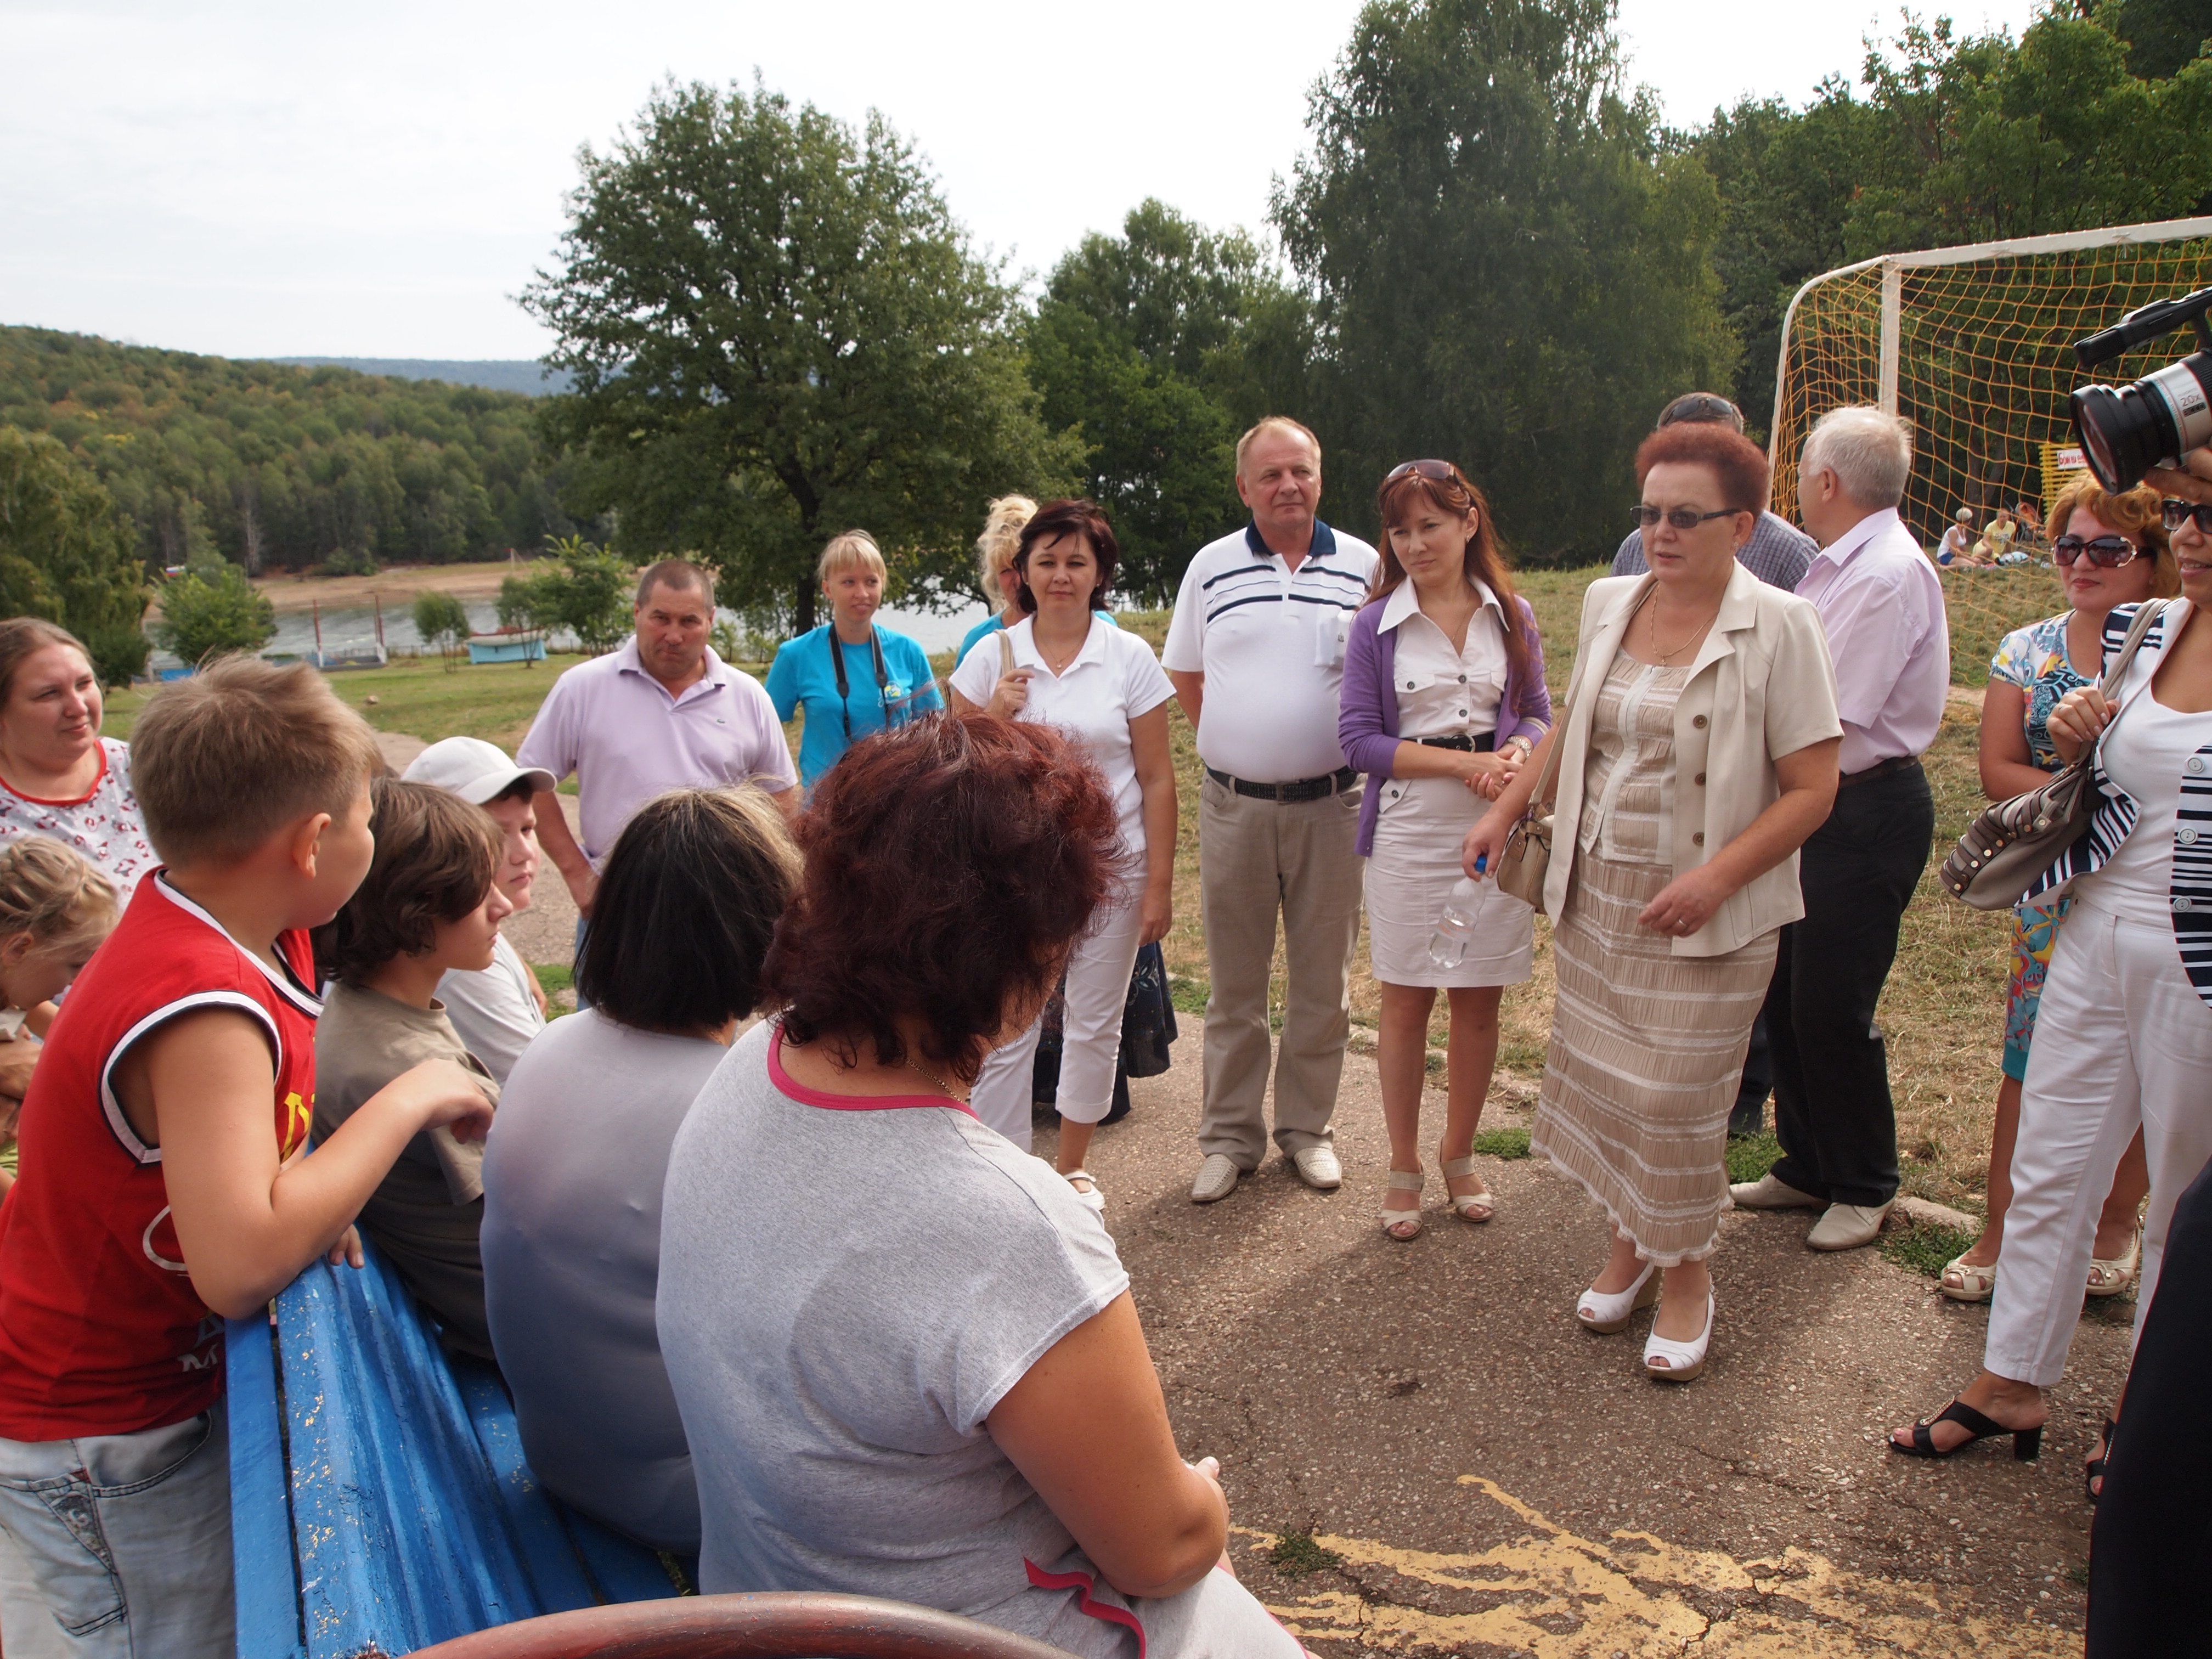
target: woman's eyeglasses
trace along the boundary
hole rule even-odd
[[[2077,535],[2065,534],[2056,538],[2051,545],[2054,562],[2062,568],[2072,566],[2079,557],[2086,556],[2093,565],[2101,568],[2120,568],[2135,560],[2139,550],[2135,544],[2118,536],[2106,536],[2086,541]]]
[[[1383,483],[1387,486],[1411,474],[1435,483],[1449,483],[1458,481],[1456,471],[1449,462],[1435,459],[1417,459],[1401,463],[1387,475]]]
[[[2212,502],[2192,503],[2172,498],[2162,500],[2162,516],[2165,527],[2169,532],[2179,531],[2193,517],[2197,529],[2202,533],[2212,536]]]
[[[1655,527],[1662,518],[1674,529],[1680,532],[1690,532],[1712,519],[1733,516],[1746,509],[1721,509],[1703,514],[1688,507],[1679,507],[1664,511],[1650,506],[1640,504],[1631,508],[1632,516],[1639,527],[1648,530]]]

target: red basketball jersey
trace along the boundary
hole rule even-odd
[[[118,925],[76,981],[53,1024],[21,1116],[21,1176],[0,1208],[0,1437],[29,1442],[143,1431],[185,1420],[210,1408],[222,1391],[222,1324],[195,1293],[171,1218],[159,1149],[137,1137],[111,1088],[113,1069],[131,1045],[166,1021],[196,1009],[234,1008],[264,1027],[275,1062],[273,1133],[281,1156],[305,1142],[313,1115],[314,1018],[319,1012],[307,934],[286,933],[277,945],[291,972],[273,970],[157,872],[140,883]]]

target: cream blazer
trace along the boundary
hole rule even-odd
[[[1736,564],[1715,620],[1694,659],[1674,716],[1673,779],[1662,793],[1662,844],[1669,844],[1676,877],[1702,864],[1744,830],[1780,795],[1773,758],[1841,735],[1833,668],[1819,614],[1812,603],[1766,584]],[[1547,914],[1563,915],[1574,870],[1595,702],[1632,617],[1655,579],[1647,574],[1595,580],[1586,592],[1567,714],[1561,723],[1555,830],[1545,890]],[[1786,860],[1729,896],[1704,928],[1671,941],[1674,955],[1695,957],[1723,956],[1804,915],[1795,852]]]

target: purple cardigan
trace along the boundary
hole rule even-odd
[[[1362,857],[1370,854],[1381,797],[1372,781],[1391,776],[1399,740],[1399,705],[1394,679],[1397,629],[1384,634],[1378,629],[1388,596],[1368,604],[1352,620],[1346,640],[1340,714],[1340,742],[1348,764],[1370,778],[1362,803],[1356,849]],[[1525,678],[1509,667],[1501,700],[1498,744],[1518,734],[1538,742],[1548,728],[1553,708],[1544,677],[1540,641],[1528,601],[1516,597],[1530,669]]]

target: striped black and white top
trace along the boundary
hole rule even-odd
[[[2168,891],[2173,928],[2183,965],[2199,997],[2212,1006],[2212,713],[2204,716],[2206,742],[2186,757],[2175,784],[2179,793]],[[2104,770],[2101,740],[2091,767],[2098,802],[2088,831],[2063,852],[2029,890],[2025,900],[2031,904],[2106,866],[2137,825],[2139,805]],[[2167,602],[2115,692],[2118,703],[2147,693],[2168,645],[2189,616],[2187,600]],[[2109,615],[2102,642],[2108,669],[2135,619],[2136,606],[2118,607]]]

